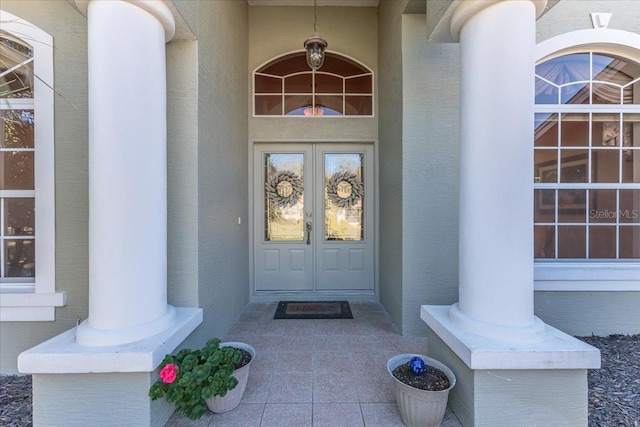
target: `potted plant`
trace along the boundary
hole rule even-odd
[[[151,386],[149,396],[153,400],[163,397],[169,402],[175,404],[176,410],[191,419],[200,418],[208,408],[213,412],[220,413],[232,410],[239,404],[246,386],[251,362],[255,356],[255,350],[248,344],[236,342],[221,343],[219,339],[215,338],[209,340],[203,348],[197,350],[183,349],[175,355],[167,354],[160,366],[160,380]]]
[[[437,360],[417,354],[400,354],[390,358],[387,364],[388,371],[394,380],[395,387],[394,392],[397,405],[403,422],[407,425],[413,427],[436,427],[440,425],[445,414],[449,392],[456,382],[455,376],[449,368]]]

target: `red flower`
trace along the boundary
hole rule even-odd
[[[176,378],[176,377],[178,370],[178,366],[172,363],[169,363],[160,371],[159,375],[163,383],[172,383]]]

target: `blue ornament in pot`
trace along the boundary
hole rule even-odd
[[[410,367],[412,371],[416,374],[420,374],[424,372],[426,369],[426,367],[423,359],[417,356],[414,356],[410,361]]]

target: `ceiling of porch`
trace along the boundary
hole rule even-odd
[[[379,3],[379,0],[317,0],[317,7],[338,7],[342,6],[351,7],[377,7]],[[314,6],[314,0],[246,0],[250,6]]]

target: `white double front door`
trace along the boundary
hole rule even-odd
[[[256,144],[254,151],[255,190],[254,211],[254,273],[256,291],[372,291],[374,287],[374,229],[373,146],[368,144],[303,144],[283,143],[279,144]]]

